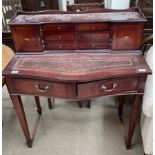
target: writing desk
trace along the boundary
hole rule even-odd
[[[29,147],[32,147],[32,139],[31,139],[25,114],[22,102],[20,95],[46,96],[51,97],[63,98],[68,99],[75,99],[79,100],[90,99],[96,97],[110,95],[135,95],[132,113],[131,113],[126,144],[128,149],[130,147],[133,134],[136,123],[137,118],[140,110],[142,97],[143,95],[145,82],[148,74],[151,74],[151,70],[146,63],[142,55],[138,54],[121,54],[91,53],[63,53],[59,54],[53,54],[21,56],[14,57],[3,73],[6,78],[6,82],[9,92],[20,122],[22,128]]]
[[[127,148],[130,148],[136,122],[140,110],[142,98],[144,91],[145,82],[148,74],[151,74],[151,71],[140,52],[140,44],[144,23],[146,20],[144,16],[138,8],[133,8],[125,10],[117,10],[103,9],[95,11],[77,12],[54,11],[28,12],[18,12],[9,22],[17,54],[6,68],[3,74],[6,78],[6,82],[9,92],[20,122],[29,147],[32,147],[32,143],[33,139],[30,135],[26,118],[22,102],[20,95],[25,95],[42,96],[68,99],[83,100],[88,100],[96,97],[110,95],[121,96],[118,110],[121,118],[122,112],[124,95],[135,95],[126,141]],[[41,107],[37,98],[37,111],[41,116]]]

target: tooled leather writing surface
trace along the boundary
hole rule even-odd
[[[148,73],[149,71],[147,64],[145,62],[144,58],[140,55],[136,55],[128,54],[130,55],[124,54],[117,55],[115,54],[99,54],[90,53],[92,54],[80,53],[70,53],[66,54],[54,54],[40,55],[36,55],[17,57],[15,63],[14,62],[12,66],[10,72],[11,76],[17,76],[38,77],[47,78],[51,80],[64,80],[73,81],[75,80],[82,81],[94,79],[111,78],[113,77],[126,76],[130,75],[131,76],[135,74],[139,75],[139,70],[141,67],[146,70],[145,73]],[[16,71],[19,72],[15,74],[11,74],[12,71]]]

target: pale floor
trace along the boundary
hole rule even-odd
[[[63,100],[56,100],[55,107],[53,110],[49,110],[48,107],[46,98],[41,98],[41,102],[43,114],[41,117],[35,138],[32,148],[27,148],[23,134],[21,129],[15,112],[6,89],[7,88],[3,87],[3,117],[2,115],[3,123],[3,155],[69,155],[143,155],[143,149],[139,127],[139,125],[137,125],[133,140],[133,144],[131,150],[126,150],[124,145],[123,132],[122,127],[118,118],[117,107],[117,101],[115,97],[103,97],[92,100],[92,109],[84,108],[80,109],[75,101],[74,102]],[[33,97],[28,96],[24,96],[23,99],[26,113],[31,133],[33,128],[34,123],[38,116],[35,110],[35,106]],[[127,126],[128,125],[130,110],[130,105],[126,103],[125,109],[124,116],[123,116]]]

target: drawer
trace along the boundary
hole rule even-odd
[[[138,81],[138,78],[136,77],[134,78],[128,78],[109,80],[102,81],[96,82],[92,82],[84,84],[78,84],[78,97],[92,97],[106,95],[111,94],[115,94],[122,93],[126,91],[132,91],[136,90],[137,85]]]
[[[56,43],[50,42],[52,43],[49,42],[46,44],[47,50],[56,49],[60,50],[71,49],[75,49],[76,45],[73,43]]]
[[[78,35],[78,39],[81,41],[83,41],[88,42],[86,41],[90,42],[89,41],[99,40],[103,41],[101,40],[108,40],[110,37],[110,33],[108,32],[96,32],[94,33],[82,33]]]
[[[47,40],[56,41],[72,41],[76,38],[75,37],[74,33],[65,33],[61,34],[45,34],[44,38],[45,36],[45,40],[46,40],[49,41]]]
[[[39,30],[39,26],[36,25],[34,26],[33,27],[28,25],[29,26],[25,26],[19,25],[21,26],[12,26],[11,29],[12,34],[15,46],[16,51],[19,52],[42,52],[43,50],[43,46],[41,40],[40,32]]]
[[[80,48],[78,49],[105,49],[109,48],[109,43],[107,42],[103,43],[79,43],[78,47]]]
[[[143,23],[125,23],[123,24],[114,24],[113,32],[112,47],[111,49],[116,51],[123,50],[139,50],[140,48],[141,41],[141,37],[143,30]]]
[[[51,31],[51,33],[55,32],[70,31],[70,32],[74,31],[74,25],[70,24],[46,24],[48,25],[43,25],[43,31],[46,33],[50,33]]]
[[[80,31],[89,31],[102,30],[106,30],[110,29],[110,24],[106,23],[102,23],[94,24],[96,23],[91,23],[89,24],[79,24],[77,30]]]
[[[54,82],[50,82],[38,80],[19,79],[13,79],[14,87],[15,85],[13,92],[11,93],[17,93],[19,92],[24,94],[35,95],[50,96],[61,97],[65,98],[67,97],[71,97],[73,96],[73,92],[75,92],[71,84],[61,83]]]

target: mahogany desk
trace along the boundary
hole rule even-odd
[[[30,56],[19,56],[14,57],[3,73],[6,78],[6,83],[13,103],[19,119],[22,128],[29,147],[32,147],[32,139],[31,139],[25,114],[22,102],[20,95],[44,96],[78,100],[89,99],[100,96],[113,95],[135,95],[132,112],[130,117],[130,121],[129,125],[127,138],[126,143],[128,149],[131,145],[131,142],[135,127],[137,118],[140,110],[142,97],[143,95],[145,82],[148,74],[151,74],[151,70],[146,63],[142,55],[138,54],[123,54],[83,53],[65,53],[61,54],[34,55]],[[40,106],[37,107],[41,110]]]
[[[80,100],[88,100],[95,97],[110,95],[119,95],[121,103],[119,105],[119,115],[122,116],[123,101],[124,95],[135,95],[128,131],[126,142],[127,148],[130,148],[136,122],[140,109],[146,79],[148,74],[151,74],[151,71],[140,52],[140,44],[144,23],[146,20],[144,16],[138,8],[133,8],[125,10],[117,10],[103,9],[96,11],[89,11],[76,13],[72,12],[57,11],[25,12],[19,12],[10,20],[10,26],[16,50],[19,55],[16,55],[2,74],[6,77],[6,83],[13,103],[16,111],[29,147],[32,147],[32,143],[33,139],[30,135],[26,118],[22,102],[20,95],[27,95],[53,97]],[[37,102],[38,112],[41,116],[41,110],[40,103]]]

